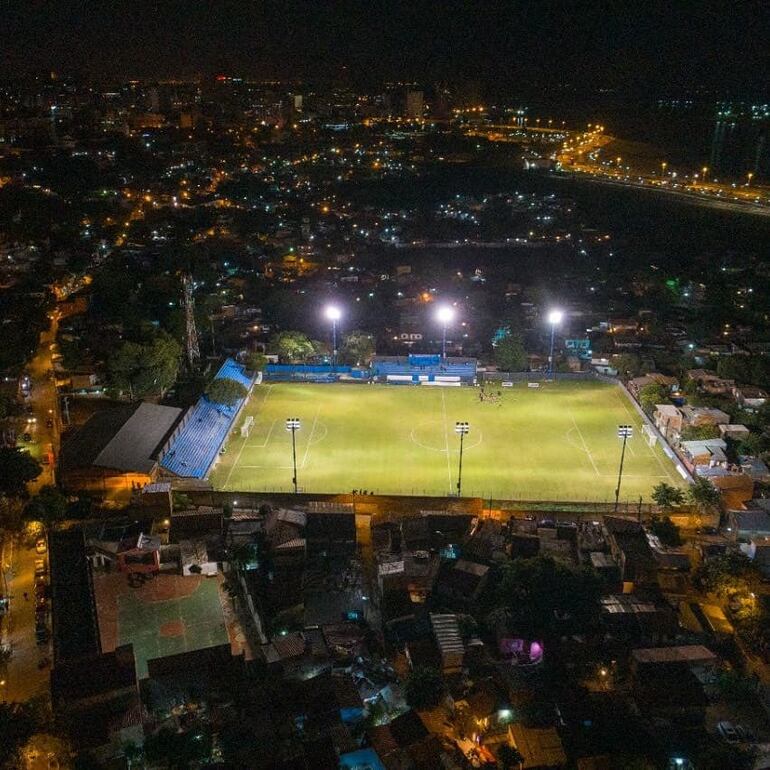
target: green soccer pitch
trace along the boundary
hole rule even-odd
[[[210,476],[214,489],[245,491],[292,491],[292,435],[284,428],[287,416],[302,420],[296,439],[299,491],[314,493],[348,493],[355,489],[382,494],[455,495],[458,476],[459,438],[454,429],[456,420],[470,422],[470,432],[465,438],[462,477],[462,495],[518,500],[613,501],[621,450],[616,426],[631,423],[635,429],[626,449],[621,501],[649,501],[652,488],[662,480],[680,486],[685,482],[659,446],[650,447],[641,431],[642,420],[618,386],[597,381],[559,382],[528,389],[526,382],[500,390],[499,402],[479,401],[479,388],[344,384],[266,383],[255,388]],[[249,415],[255,419],[248,437],[241,437],[240,427]]]

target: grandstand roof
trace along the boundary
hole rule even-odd
[[[233,406],[212,402],[203,395],[188,414],[184,424],[161,460],[161,466],[172,473],[182,477],[202,478],[206,475],[229,431],[243,403],[241,398]],[[235,380],[248,389],[252,386],[252,381],[245,373],[244,368],[231,359],[227,359],[213,379],[229,378]]]
[[[153,455],[182,413],[181,409],[142,402],[134,405],[124,406],[97,412],[70,438],[63,443],[61,457],[61,468],[66,471],[95,465],[124,471],[148,473],[154,465]]]
[[[390,363],[406,365],[411,365],[412,360],[422,358],[418,355],[405,355],[403,356],[374,356],[372,359],[372,364],[383,363]],[[426,360],[429,358],[435,359],[435,366],[442,363],[458,365],[477,365],[477,359],[469,357],[460,357],[448,356],[442,361],[439,355],[433,356],[425,356]]]
[[[97,456],[94,461],[95,465],[126,471],[135,471],[149,473],[155,465],[154,452],[182,413],[182,409],[141,402],[139,406]]]

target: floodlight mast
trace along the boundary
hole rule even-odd
[[[551,326],[550,351],[549,358],[549,376],[552,380],[554,377],[554,354],[555,328],[562,322],[564,314],[562,310],[554,309],[548,313],[548,321]]]
[[[292,482],[294,489],[294,493],[298,494],[297,464],[296,453],[296,431],[300,429],[301,425],[301,421],[298,417],[286,418],[286,430],[292,433],[292,447],[293,475]]]
[[[624,458],[627,440],[633,436],[633,426],[628,424],[618,425],[617,433],[618,437],[623,439],[619,470],[618,479],[615,494],[614,512],[617,513],[618,508],[624,462]]]
[[[459,435],[460,440],[459,466],[458,471],[457,494],[458,498],[461,497],[462,483],[463,451],[464,436],[468,434],[470,429],[470,424],[466,421],[458,421],[455,425],[455,432]]]
[[[442,360],[446,362],[446,339],[447,327],[452,320],[454,319],[455,313],[454,309],[450,306],[445,305],[439,308],[437,312],[437,317],[442,326]]]

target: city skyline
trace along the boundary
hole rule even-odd
[[[566,85],[579,90],[618,88],[641,91],[704,87],[737,94],[766,92],[770,52],[764,43],[770,34],[770,9],[762,2],[734,4],[713,0],[688,5],[653,1],[631,9],[627,3],[600,3],[589,0],[569,5],[551,2],[485,3],[483,9],[461,2],[444,3],[440,10],[429,3],[382,2],[378,3],[227,3],[210,4],[123,2],[75,8],[60,0],[37,9],[26,6],[6,11],[1,37],[0,79],[50,70],[93,77],[156,77],[210,75],[222,72],[251,76],[314,79],[346,78],[357,87],[386,79],[413,78],[428,83],[467,78],[497,89]]]

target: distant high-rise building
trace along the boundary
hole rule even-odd
[[[150,113],[158,113],[160,110],[160,95],[158,87],[155,86],[148,89],[147,94],[147,102]]]
[[[424,109],[423,91],[419,90],[407,90],[405,97],[405,116],[412,119],[418,119],[423,117]]]

